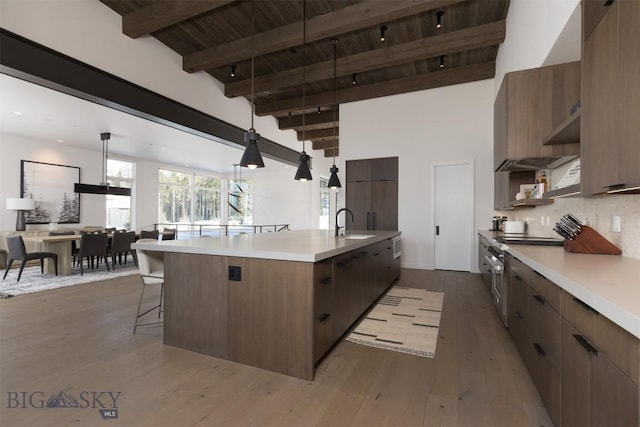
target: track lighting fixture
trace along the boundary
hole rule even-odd
[[[445,55],[441,55],[440,57],[439,68],[444,68],[445,66]]]
[[[230,77],[235,78],[236,76],[236,69],[237,69],[236,65],[232,65],[231,68]]]
[[[245,150],[239,164],[243,167],[248,167],[249,169],[262,168],[265,166],[257,144],[260,138],[260,134],[255,131],[254,124],[254,115],[255,105],[254,100],[255,78],[255,3],[252,2],[252,47],[251,70],[251,126],[248,132],[244,133]]]
[[[306,114],[305,110],[306,104],[306,60],[307,62],[306,53],[306,0],[303,3],[303,42],[302,46],[303,58],[303,65],[302,70],[303,74],[302,97],[302,135],[303,149],[299,157],[299,164],[294,179],[300,181],[304,182],[312,179],[312,177],[309,166],[310,157],[307,154],[305,150],[306,130]]]
[[[337,142],[336,133],[336,112],[337,108],[336,97],[336,51],[338,40],[334,38],[332,39],[333,49],[333,57],[334,61],[333,66],[333,130],[333,136],[334,144]],[[338,175],[338,169],[335,163],[336,146],[334,146],[333,150],[333,164],[330,170],[330,178],[328,184],[329,188],[336,189],[341,188],[341,184]]]
[[[380,40],[381,42],[385,42],[385,33],[388,28],[386,25],[382,25],[380,28]]]
[[[289,118],[287,119],[291,119],[292,117],[292,116],[291,112],[289,112],[287,117]]]
[[[356,85],[357,83],[357,73],[353,73],[352,78],[352,85]]]
[[[320,114],[321,112],[321,107],[318,106],[317,109],[317,114]]]
[[[444,11],[440,10],[436,12],[436,29],[441,29],[442,27],[442,18],[444,15]]]

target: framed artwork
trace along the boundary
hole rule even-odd
[[[60,165],[25,160],[21,160],[21,197],[34,199],[36,207],[33,211],[25,211],[25,224],[38,224],[57,223],[64,224],[80,222],[80,201],[79,194],[74,192],[74,184],[80,182],[80,167]]]

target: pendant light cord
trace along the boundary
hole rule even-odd
[[[337,107],[336,100],[336,73],[337,75],[336,66],[336,52],[338,40],[337,38],[332,39],[333,47],[333,60],[334,58],[333,65],[333,138],[334,142],[333,153],[333,163],[335,166],[336,138],[336,111]]]
[[[254,120],[255,106],[254,99],[255,81],[254,77],[255,71],[255,1],[252,1],[252,25],[251,23],[252,31],[252,47],[251,70],[251,126],[250,128],[253,133],[254,129]]]
[[[302,128],[303,144],[303,152],[305,152],[306,126],[306,113],[305,109],[306,105],[305,95],[306,77],[306,18],[306,0],[304,0],[303,3],[303,80],[302,97],[303,109],[302,118],[302,122],[303,130]]]

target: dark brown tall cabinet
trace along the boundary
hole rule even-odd
[[[582,194],[586,196],[613,190],[640,186],[640,119],[640,46],[640,1],[629,1],[585,0],[583,4],[582,111],[581,134],[581,172]]]
[[[384,158],[352,160],[346,162],[346,207],[353,212],[354,222],[349,218],[345,219],[346,228],[353,230],[398,230],[398,157]]]

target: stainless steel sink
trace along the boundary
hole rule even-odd
[[[350,234],[343,237],[346,239],[365,239],[369,238],[374,237],[374,235],[370,235],[354,234]]]

